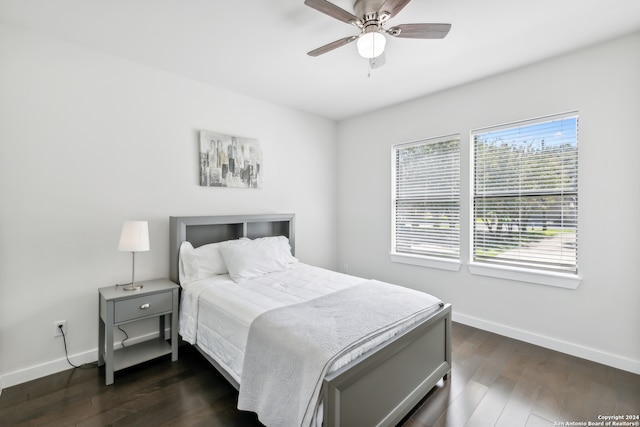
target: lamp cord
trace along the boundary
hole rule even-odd
[[[59,325],[59,328],[63,338],[64,347],[66,360],[73,368],[78,369],[96,368],[98,366],[97,362],[85,364],[79,366],[72,363],[69,358],[66,340],[66,335],[61,325]]]
[[[66,359],[69,364],[70,365],[75,368],[79,368],[79,366],[73,364],[70,360],[68,356],[68,351],[66,341],[66,335],[63,329],[62,325],[59,325],[59,328],[63,338],[64,347]]]
[[[124,342],[129,339],[129,337],[126,331],[123,330],[120,325],[118,325],[118,329],[122,332],[124,333],[125,337],[122,341],[121,339],[121,345],[124,349],[125,347]]]

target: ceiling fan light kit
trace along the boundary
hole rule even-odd
[[[375,58],[381,55],[384,51],[386,43],[386,39],[381,33],[377,32],[370,32],[362,35],[358,38],[357,45],[358,53],[363,57],[368,59]]]
[[[384,28],[384,24],[404,8],[411,0],[356,0],[354,6],[354,14],[343,9],[326,0],[305,0],[305,5],[345,23],[358,27],[360,31],[359,35],[346,37],[335,41],[308,52],[310,56],[318,56],[357,40],[357,51],[363,57],[371,60],[380,56],[384,53],[386,42],[385,33],[393,37],[400,38],[429,39],[441,39],[445,37],[451,28],[451,24],[401,24],[388,29]]]

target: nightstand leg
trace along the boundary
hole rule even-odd
[[[102,366],[105,362],[104,358],[105,342],[105,328],[106,330],[105,324],[101,318],[99,318],[99,333],[98,356],[98,366]]]
[[[173,308],[171,316],[171,335],[172,357],[172,361],[178,361],[178,336],[179,302],[179,288],[175,288],[173,292]]]
[[[165,339],[165,319],[166,315],[161,315],[163,316],[159,316],[159,337],[160,341],[164,341]]]
[[[178,325],[177,323],[178,315],[176,311],[175,311],[170,315],[171,319],[171,337],[172,357],[172,361],[178,361]]]
[[[113,328],[109,328],[106,332],[106,349],[105,372],[105,381],[106,385],[111,385],[114,381],[114,352],[113,347],[114,343],[113,338]]]
[[[98,353],[98,366],[104,365],[105,333],[105,325],[104,321],[100,315],[98,317],[99,322],[98,323],[99,334]],[[100,293],[98,299],[99,308],[102,305]]]
[[[107,302],[107,320],[106,324],[109,325],[106,329],[106,346],[105,369],[105,381],[106,385],[111,385],[114,381],[114,335],[113,326],[114,322],[113,313],[113,302]]]

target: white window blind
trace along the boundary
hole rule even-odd
[[[522,268],[577,274],[578,210],[578,117],[576,112],[572,112],[508,125],[472,131],[474,150],[473,214],[473,261]]]
[[[446,258],[459,258],[460,215],[460,142],[459,135],[424,140],[393,146],[393,207],[393,223],[392,254],[407,254],[415,256]]]

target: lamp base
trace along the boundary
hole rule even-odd
[[[132,284],[128,284],[123,287],[123,290],[128,291],[133,291],[138,290],[143,288],[143,285],[141,284],[130,283]]]

